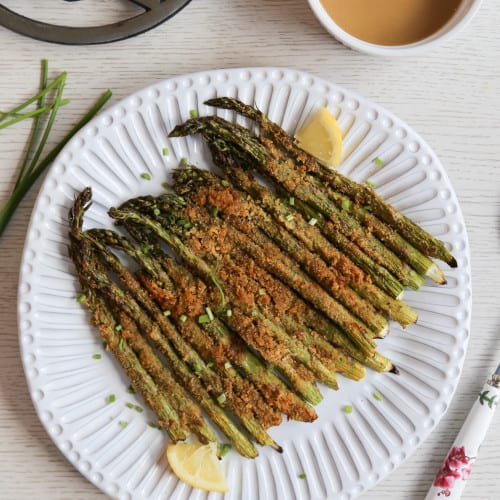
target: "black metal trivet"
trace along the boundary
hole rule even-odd
[[[75,45],[97,44],[117,41],[137,35],[155,27],[173,16],[192,0],[128,0],[143,8],[143,12],[133,17],[111,24],[89,27],[76,27],[55,25],[28,18],[0,5],[0,25],[19,33],[40,40],[62,44]],[[79,0],[64,0],[67,2]]]

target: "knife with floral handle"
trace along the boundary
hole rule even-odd
[[[469,476],[473,465],[477,457],[480,446],[484,440],[500,397],[500,364],[495,372],[482,388],[461,429],[449,453],[440,468],[425,500],[436,500],[446,498],[453,500],[459,499]]]

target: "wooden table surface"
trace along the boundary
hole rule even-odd
[[[448,172],[464,213],[470,242],[473,284],[472,334],[459,386],[448,412],[433,433],[408,460],[373,489],[363,495],[363,499],[422,499],[486,377],[500,360],[500,301],[498,297],[500,241],[500,11],[495,2],[486,2],[470,26],[442,47],[419,57],[391,59],[370,57],[348,50],[329,36],[317,21],[304,0],[193,0],[179,15],[146,34],[124,41],[100,46],[63,46],[36,41],[0,28],[0,110],[31,97],[38,85],[41,58],[49,58],[52,76],[65,69],[69,75],[65,94],[73,102],[60,112],[51,141],[55,144],[106,87],[114,90],[113,102],[150,83],[189,72],[225,67],[278,66],[304,70],[355,91],[388,108],[418,131],[437,153]],[[39,182],[25,198],[0,241],[0,326],[0,497],[4,499],[76,499],[105,498],[57,450],[37,418],[27,389],[18,344],[16,309],[18,272],[25,234]],[[93,0],[71,4],[60,2],[18,2],[11,0],[0,3],[47,21],[71,23],[76,18],[81,25],[106,22],[131,13],[129,1]],[[483,447],[463,498],[496,500],[500,494],[500,439],[498,415]],[[21,126],[0,131],[0,204],[6,201],[12,188],[28,129]],[[96,7],[91,15],[88,6]]]

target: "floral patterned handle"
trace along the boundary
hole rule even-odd
[[[425,500],[432,500],[445,499],[456,500],[460,497],[478,454],[479,448],[485,437],[496,407],[500,398],[500,364],[496,371],[483,387],[465,421],[448,455],[439,470]]]

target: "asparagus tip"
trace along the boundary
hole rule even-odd
[[[391,373],[396,374],[394,375],[399,375],[400,373],[399,369],[393,364],[392,363],[392,368],[388,371]]]

